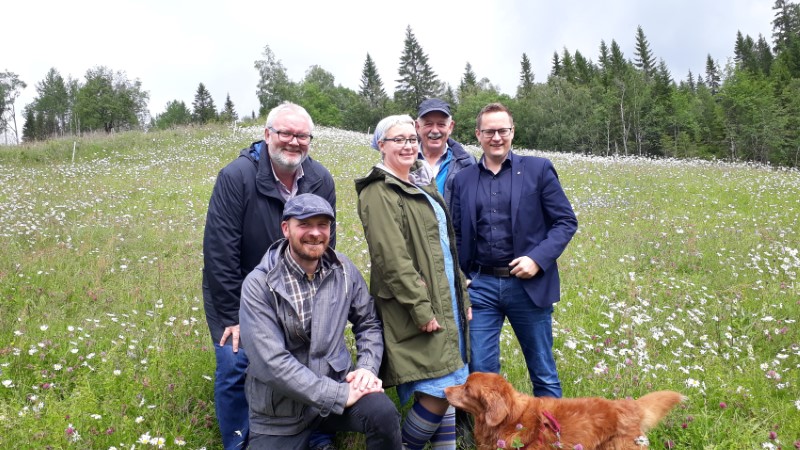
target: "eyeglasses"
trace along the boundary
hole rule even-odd
[[[508,137],[512,133],[513,128],[502,128],[498,129],[487,129],[479,130],[484,138],[493,138],[496,132],[502,138]]]
[[[293,138],[296,138],[299,144],[308,144],[313,140],[313,135],[309,134],[301,133],[294,133],[287,131],[277,130],[272,127],[267,127],[271,132],[276,133],[281,141],[286,143],[291,142]]]
[[[386,142],[390,141],[393,142],[397,145],[404,146],[408,143],[414,146],[418,144],[418,137],[414,137],[407,138],[399,136],[394,138],[384,138],[382,142]]]

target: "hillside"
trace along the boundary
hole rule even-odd
[[[218,448],[213,406],[214,355],[203,312],[200,285],[203,228],[208,199],[218,170],[261,134],[261,127],[239,129],[207,127],[80,138],[73,157],[73,140],[57,140],[0,151],[0,448],[149,448],[164,447]],[[800,172],[752,165],[689,160],[585,157],[577,155],[531,152],[552,159],[579,219],[579,231],[561,259],[562,298],[554,313],[555,352],[566,396],[636,397],[655,389],[675,389],[689,396],[689,402],[649,435],[654,448],[787,448],[800,445],[800,284]],[[311,154],[330,169],[337,183],[338,209],[337,250],[344,252],[369,276],[369,258],[357,214],[353,181],[379,159],[364,134],[323,128],[316,130]],[[519,390],[531,392],[524,365],[510,329],[504,332],[503,371]],[[355,436],[342,436],[343,447],[359,440]]]

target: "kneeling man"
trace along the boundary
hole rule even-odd
[[[329,248],[330,231],[334,213],[327,200],[313,194],[303,194],[290,199],[285,205],[281,226],[285,238],[272,245],[259,264],[245,279],[242,289],[240,315],[241,340],[250,360],[245,386],[250,412],[250,449],[307,449],[310,433],[315,429],[325,432],[352,431],[366,434],[366,449],[401,449],[399,414],[394,404],[383,391],[382,382],[377,376],[383,353],[381,324],[364,279],[353,263],[344,255]],[[345,326],[350,321],[357,348],[355,368],[344,337]]]

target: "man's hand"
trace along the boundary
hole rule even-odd
[[[350,407],[362,397],[371,393],[384,392],[382,385],[382,380],[368,370],[361,368],[347,374],[345,380],[347,381],[349,388],[348,398],[345,407]]]
[[[433,319],[426,324],[418,328],[422,331],[425,332],[433,332],[439,330],[441,327],[435,317]]]
[[[360,368],[347,374],[345,380],[352,385],[353,385],[362,391],[373,389],[377,389],[382,390],[382,380],[373,373],[366,369]]]
[[[467,317],[468,321],[471,321],[473,317],[472,308],[473,307],[469,307],[467,311]]]
[[[509,265],[512,269],[510,273],[518,278],[525,279],[533,278],[540,270],[540,268],[536,262],[527,256],[523,256],[514,259]]]
[[[232,337],[232,348],[234,353],[238,353],[239,344],[240,336],[240,327],[238,323],[237,325],[226,327],[219,343],[220,346],[224,346],[226,341],[228,337]]]

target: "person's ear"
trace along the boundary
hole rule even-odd
[[[281,227],[284,237],[288,239],[290,234],[289,233],[289,221],[287,220],[281,222]]]

